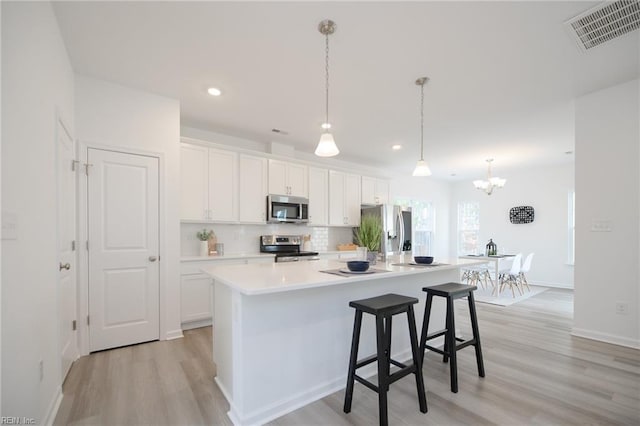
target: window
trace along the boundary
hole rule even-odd
[[[473,202],[462,202],[458,204],[458,255],[482,253],[478,244],[479,237],[480,221],[480,207],[479,203]]]
[[[435,220],[435,213],[433,203],[421,200],[416,200],[398,199],[395,204],[405,207],[411,207],[412,211],[412,230],[413,234],[412,245],[412,253],[418,255],[433,255],[434,248]]]
[[[575,260],[575,191],[570,191],[568,198],[568,258],[567,262],[572,265],[574,264]]]

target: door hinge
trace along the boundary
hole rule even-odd
[[[90,317],[91,316],[87,315],[87,326],[91,325],[90,324]]]
[[[72,242],[71,240],[71,250],[74,251],[76,250],[76,243],[74,239]]]
[[[71,160],[71,169],[72,171],[76,171],[77,167],[78,166],[80,162],[77,160]]]
[[[89,173],[89,168],[93,166],[92,164],[86,163],[84,165],[85,169],[85,173],[88,177]]]
[[[86,249],[89,250],[89,242],[87,239],[86,244]]]
[[[72,323],[72,330],[75,331],[76,331],[77,327],[77,325],[76,320],[73,320]]]

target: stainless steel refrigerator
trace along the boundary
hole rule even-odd
[[[404,252],[412,253],[412,213],[410,207],[404,207],[396,205],[376,205],[378,206],[366,207],[361,207],[361,216],[370,215],[380,218],[383,230],[382,244],[385,250],[380,250],[386,255],[400,254]]]

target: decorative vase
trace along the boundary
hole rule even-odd
[[[368,251],[367,254],[367,259],[371,265],[375,265],[377,261],[378,253],[377,251]]]
[[[209,245],[208,241],[200,241],[200,256],[204,257],[208,256],[209,252]]]

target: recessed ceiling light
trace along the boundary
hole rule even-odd
[[[220,89],[212,87],[207,90],[207,91],[210,95],[215,96],[220,96],[221,94],[221,93]]]
[[[396,151],[402,149],[402,145],[396,144],[397,145],[393,145],[391,148]]]

